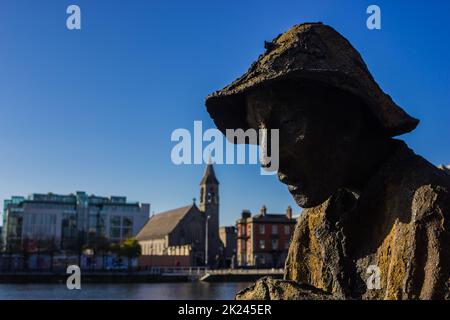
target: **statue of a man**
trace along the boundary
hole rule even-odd
[[[267,49],[244,75],[225,88],[207,97],[206,106],[217,127],[223,132],[227,129],[279,129],[280,136],[278,176],[281,182],[285,183],[298,204],[304,208],[293,235],[285,268],[285,280],[265,278],[236,295],[240,299],[449,299],[450,258],[450,180],[446,174],[408,148],[404,142],[393,137],[414,130],[419,121],[410,116],[402,109],[377,85],[360,55],[349,42],[331,27],[318,23],[306,23],[295,26],[266,45]],[[375,276],[377,285],[369,285]]]

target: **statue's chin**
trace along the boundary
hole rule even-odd
[[[297,204],[301,207],[305,209],[315,207],[321,204],[325,201],[326,201],[326,198],[324,199],[312,196],[309,196],[305,194],[292,194],[293,197]]]
[[[297,183],[295,184],[288,184],[288,190],[291,194],[298,205],[303,208],[310,208],[315,207],[321,204],[327,200],[331,194],[329,192],[322,184],[322,188],[318,188],[314,183],[313,185],[304,183]]]

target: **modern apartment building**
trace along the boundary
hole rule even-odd
[[[268,267],[283,267],[287,254],[291,237],[295,227],[296,221],[292,216],[292,207],[288,207],[285,214],[272,214],[267,213],[267,209],[264,205],[259,214],[252,217],[250,211],[246,210],[242,211],[241,219],[237,220],[237,257],[239,266]]]
[[[80,246],[97,246],[107,242],[119,242],[138,233],[149,218],[150,205],[136,202],[132,203],[127,201],[126,197],[101,197],[93,195],[88,195],[84,192],[76,192],[76,194],[62,195],[52,194],[32,194],[27,197],[14,197],[4,201],[3,222],[3,229],[2,233],[4,249],[10,251],[27,249],[31,251],[35,248],[72,250]]]

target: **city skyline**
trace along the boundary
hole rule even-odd
[[[361,53],[381,87],[410,113],[421,120],[418,129],[398,138],[406,141],[413,150],[436,165],[450,163],[449,128],[447,120],[450,116],[448,78],[450,63],[446,56],[450,45],[445,40],[450,27],[445,22],[449,4],[441,2],[442,10],[403,1],[396,2],[378,1],[382,14],[382,29],[371,31],[365,27],[367,2],[325,1],[315,4],[305,1],[294,1],[280,9],[274,2],[261,5],[255,1],[222,4],[203,1],[192,3],[176,1],[169,4],[138,1],[126,6],[117,1],[75,1],[82,8],[82,31],[68,31],[65,27],[67,1],[38,3],[19,1],[3,1],[0,5],[0,36],[9,47],[0,51],[0,106],[3,118],[0,128],[0,148],[3,153],[0,159],[0,201],[15,196],[51,192],[64,195],[79,189],[101,195],[111,194],[127,196],[130,200],[150,203],[152,212],[156,213],[190,204],[193,198],[199,198],[198,186],[205,165],[174,165],[169,158],[174,143],[170,141],[170,134],[177,128],[191,129],[195,120],[201,120],[206,128],[215,128],[204,107],[204,98],[238,76],[264,51],[263,44],[295,24],[307,21],[322,21],[333,26],[351,41]],[[271,212],[283,212],[290,204],[296,213],[300,211],[285,187],[273,176],[260,176],[258,165],[216,165],[215,169],[221,184],[220,225],[233,225],[243,209],[249,209],[255,214],[264,203]]]

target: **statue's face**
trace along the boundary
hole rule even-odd
[[[301,86],[297,83],[285,83],[273,85],[269,88],[263,88],[250,92],[247,96],[247,120],[251,127],[256,128],[279,129],[280,138],[279,153],[280,161],[278,175],[281,182],[287,185],[290,192],[299,205],[306,208],[316,206],[322,203],[339,188],[345,186],[352,178],[352,165],[354,161],[353,157],[358,150],[358,146],[363,125],[363,109],[359,103],[351,100],[348,96],[333,89],[314,86]]]

